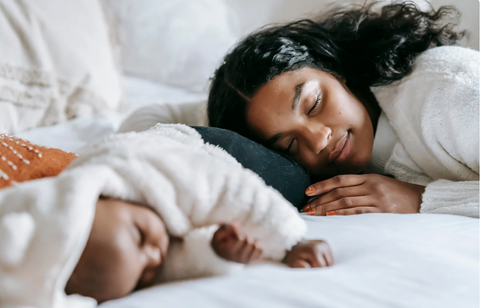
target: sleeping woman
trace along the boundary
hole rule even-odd
[[[270,148],[286,154],[305,167],[313,177],[315,183],[306,188],[306,194],[315,198],[303,208],[309,215],[348,215],[366,213],[439,213],[479,217],[479,52],[474,50],[453,46],[465,33],[453,30],[459,14],[455,7],[445,6],[437,10],[421,11],[412,1],[383,6],[379,12],[372,4],[356,9],[335,11],[319,21],[303,20],[262,29],[246,37],[227,55],[213,77],[208,102],[209,126],[233,130]]]

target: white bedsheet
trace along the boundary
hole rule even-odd
[[[291,269],[270,264],[254,266],[240,274],[161,285],[135,293],[122,299],[104,303],[100,308],[142,308],[173,307],[177,308],[206,307],[210,308],[259,307],[291,308],[306,307],[354,307],[377,308],[400,307],[425,308],[431,307],[460,308],[479,308],[479,224],[477,219],[449,215],[415,214],[406,215],[390,214],[367,214],[347,217],[305,217],[309,226],[308,237],[313,238],[323,238],[329,241],[337,262],[333,267],[320,269]]]
[[[366,214],[349,217],[305,217],[309,226],[309,237],[326,239],[330,242],[336,259],[336,265],[330,268],[309,270],[295,270],[273,265],[259,265],[237,275],[196,280],[158,286],[135,293],[126,298],[102,304],[100,308],[206,307],[210,308],[249,307],[293,307],[341,307],[352,308],[356,307],[375,308],[404,307],[423,308],[434,307],[457,308],[479,307],[479,220],[457,216],[418,214],[414,215]],[[87,143],[116,131],[124,117],[135,108],[152,103],[188,103],[204,99],[204,95],[188,93],[181,90],[144,81],[140,79],[126,77],[125,82],[128,106],[124,113],[98,115],[91,118],[79,118],[53,126],[32,130],[18,135],[36,143],[75,152]]]

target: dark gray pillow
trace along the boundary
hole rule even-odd
[[[300,210],[306,203],[307,199],[305,194],[305,190],[310,184],[310,177],[305,168],[287,156],[269,149],[232,131],[218,128],[208,127],[192,127],[200,133],[204,141],[222,148],[235,158],[242,166],[251,170],[258,174],[266,183],[277,190],[289,201]]]

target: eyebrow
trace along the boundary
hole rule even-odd
[[[303,89],[305,83],[299,83],[295,88],[295,94],[292,106],[292,110],[294,110],[298,107],[300,100],[300,99]]]
[[[297,85],[296,84],[294,99],[292,105],[292,110],[294,110],[298,107],[303,89],[305,83],[301,83]],[[265,146],[267,147],[271,147],[281,138],[282,134],[283,133],[277,133],[271,137],[265,142]]]
[[[272,147],[280,138],[282,134],[283,133],[278,133],[274,135],[267,140],[264,145],[268,148]]]

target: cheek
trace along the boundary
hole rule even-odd
[[[357,155],[355,156],[356,164],[359,165],[366,165],[370,159],[373,148],[373,142],[374,138],[372,125],[366,126],[362,132],[358,134],[356,142],[357,144],[356,149],[357,147]]]
[[[366,111],[362,103],[348,90],[340,84],[335,84],[337,85],[332,86],[329,92],[331,95],[328,99],[332,106],[330,113],[330,116],[334,116],[341,120],[350,122],[359,123],[363,117]]]
[[[256,115],[256,119],[251,119],[253,120],[248,119],[248,128],[254,132],[257,136],[262,139],[266,136],[270,136],[283,129],[283,123],[286,123],[285,117],[280,113],[270,113],[266,114],[260,113]]]
[[[119,275],[117,275],[116,280],[119,285],[119,292],[123,293],[123,297],[124,296],[132,292],[135,288],[142,274],[143,270],[141,258],[139,257],[140,253],[138,250],[135,250],[137,256],[133,256],[133,251],[130,252],[131,256],[127,256],[121,264],[117,268]]]
[[[324,165],[320,156],[315,154],[310,150],[306,148],[301,148],[297,153],[297,154],[292,156],[292,159],[303,166],[310,172],[314,174],[321,173],[323,168],[322,168],[318,166]]]
[[[350,97],[345,98],[347,99],[337,101],[336,104],[333,116],[335,117],[339,124],[347,124],[350,126],[356,126],[361,125],[364,121],[363,119],[365,111],[362,104],[358,103]]]
[[[116,266],[119,270],[118,279],[122,281],[123,286],[124,290],[128,290],[130,291],[135,287],[136,283],[140,276],[143,270],[143,266],[145,262],[144,258],[142,258],[142,253],[139,248],[136,239],[130,233],[125,231],[118,235],[124,235],[118,237],[117,240],[119,241],[115,255],[118,259],[117,266]]]

